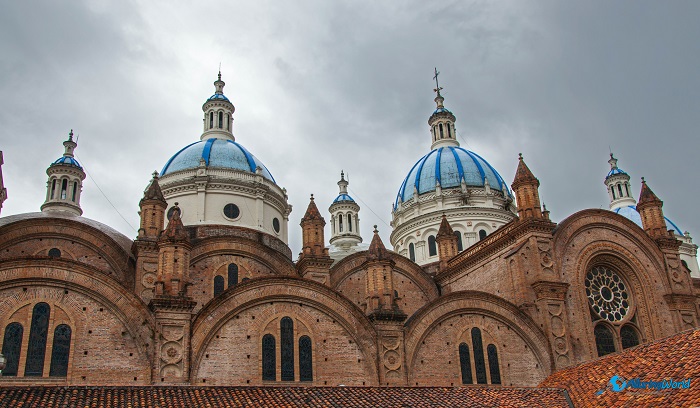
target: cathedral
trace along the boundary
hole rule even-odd
[[[501,175],[483,156],[459,146],[455,116],[446,106],[438,85],[435,109],[427,121],[426,154],[410,165],[393,202],[390,242],[383,243],[376,228],[362,236],[359,220],[361,207],[348,192],[349,181],[341,171],[337,197],[311,197],[302,217],[290,219],[300,223],[303,249],[297,257],[288,246],[290,214],[287,191],[274,180],[274,162],[268,167],[242,145],[247,136],[232,134],[234,106],[224,93],[224,84],[219,73],[214,94],[203,103],[201,138],[177,151],[149,181],[140,202],[140,227],[136,237],[127,237],[99,221],[82,217],[81,194],[86,172],[73,154],[78,145],[70,131],[61,156],[48,165],[45,201],[38,212],[0,217],[0,339],[5,362],[0,385],[34,385],[363,386],[449,386],[475,385],[535,387],[555,372],[697,327],[700,322],[700,277],[696,246],[689,234],[663,215],[663,203],[644,179],[637,190],[611,153],[608,173],[600,174],[610,199],[610,209],[586,209],[553,223],[539,193],[540,182],[520,155],[515,175]],[[0,177],[0,207],[7,196]]]

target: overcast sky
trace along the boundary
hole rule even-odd
[[[433,68],[438,68],[446,106],[456,115],[460,145],[481,155],[512,183],[519,151],[541,183],[540,194],[556,223],[582,208],[609,208],[603,180],[607,173],[609,148],[618,156],[619,166],[631,175],[635,197],[639,194],[641,175],[664,202],[664,214],[700,241],[698,161],[700,118],[700,2],[424,1],[345,2],[317,1],[190,2],[16,1],[0,4],[0,148],[4,153],[3,177],[9,194],[1,215],[38,211],[45,197],[47,165],[62,155],[64,142],[71,127],[79,137],[77,156],[89,175],[81,199],[84,216],[106,223],[132,238],[136,236],[138,203],[151,176],[179,149],[201,137],[201,104],[211,95],[220,61],[227,95],[236,107],[234,129],[236,140],[264,162],[279,184],[287,189],[292,206],[289,239],[295,258],[301,247],[300,221],[312,192],[323,214],[337,194],[340,169],[349,173],[351,195],[361,204],[361,233],[368,243],[374,223],[389,247],[390,209],[398,188],[413,164],[430,149],[428,118],[434,109]]]

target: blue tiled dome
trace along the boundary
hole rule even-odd
[[[75,166],[82,169],[82,167],[79,163],[75,158],[66,156],[63,156],[58,159],[51,164],[54,165],[70,165]]]
[[[273,177],[264,164],[243,147],[239,144],[231,140],[227,140],[213,138],[193,143],[185,147],[175,154],[165,165],[160,175],[165,175],[182,170],[198,168],[200,159],[205,159],[207,167],[235,169],[253,173],[255,173],[256,167],[261,167],[263,176],[274,183],[275,181]]]
[[[438,180],[442,188],[459,187],[463,178],[467,186],[478,187],[483,187],[486,179],[492,189],[501,190],[508,196],[512,196],[505,182],[498,172],[487,162],[477,154],[459,147],[443,147],[433,150],[421,159],[414,165],[402,184],[397,195],[395,206],[401,201],[407,201],[413,197],[415,187],[419,194],[435,191]]]
[[[347,194],[340,194],[334,199],[333,203],[348,202],[355,202],[353,198]]]
[[[619,174],[627,174],[625,171],[619,168],[615,167],[616,168],[611,169],[608,174],[607,173],[606,179],[614,175]]]
[[[641,228],[643,228],[641,218],[639,214],[634,206],[628,206],[624,207],[618,208],[612,211],[627,218],[637,224]],[[667,228],[672,229],[678,235],[683,236],[683,233],[679,227],[667,217],[664,217],[667,224]]]
[[[208,98],[207,101],[216,100],[221,100],[225,101],[230,102],[228,98],[222,93],[221,94],[217,93],[215,93],[215,94]]]

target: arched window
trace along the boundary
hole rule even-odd
[[[50,369],[49,376],[63,377],[67,376],[71,337],[72,332],[70,327],[65,324],[61,324],[54,329],[54,334]]]
[[[624,186],[625,188],[626,196],[629,197],[630,195],[627,183],[626,182]]]
[[[452,125],[448,124],[446,125],[447,129],[448,138],[452,138],[451,131],[451,126]]]
[[[458,252],[464,251],[463,250],[463,245],[461,235],[462,234],[458,231],[454,231],[454,235],[456,236],[457,240],[457,246]]]
[[[234,263],[232,263],[228,265],[228,286],[229,288],[235,286],[238,282],[238,266]]]
[[[487,232],[486,231],[482,229],[483,230],[479,230],[479,240],[482,240],[486,238],[487,234]]]
[[[218,275],[214,277],[214,295],[215,297],[221,294],[224,290],[225,285],[224,284],[224,279],[222,276]]]
[[[63,179],[62,181],[60,198],[64,200],[66,199],[67,195],[67,185],[68,181],[67,179]]]
[[[210,112],[209,123],[209,127],[210,129],[213,128],[213,112]]]
[[[293,322],[291,318],[287,317],[283,317],[280,322],[281,354],[281,381],[294,381],[294,345]]]
[[[437,249],[435,236],[431,235],[428,238],[429,257],[430,256],[436,256],[437,254]]]
[[[50,197],[52,200],[55,196],[56,182],[56,179],[53,179],[52,182]]]
[[[477,384],[487,384],[486,370],[484,358],[482,339],[481,332],[479,328],[473,328],[471,331],[473,351],[474,351],[474,356]]]
[[[500,371],[496,346],[490,343],[487,347],[487,354],[488,358],[490,375],[491,379],[491,384],[501,384]]]
[[[223,112],[220,111],[218,115],[218,128],[223,128]]]
[[[638,335],[636,331],[633,327],[629,325],[624,325],[620,330],[620,334],[622,346],[623,350],[624,349],[636,346],[640,344]]]
[[[621,184],[616,185],[618,186],[618,188],[619,196],[622,197],[623,195],[622,191],[622,187]]]
[[[343,218],[342,214],[339,214],[338,221],[339,219],[339,232],[342,233],[343,231]]]
[[[469,346],[465,343],[461,343],[459,346],[460,368],[461,368],[462,384],[473,384],[473,379],[472,375],[470,358],[469,353]]]
[[[350,232],[352,232],[352,225],[351,214],[347,214],[348,230]]]
[[[73,185],[72,196],[72,201],[74,202],[76,201],[76,197],[78,185],[77,182],[74,181]]]
[[[615,344],[613,334],[611,330],[607,326],[603,324],[599,324],[595,327],[594,332],[595,338],[598,355],[600,357],[615,352]]]
[[[51,248],[48,252],[48,256],[51,258],[60,258],[61,256],[61,251],[57,248]]]
[[[276,342],[274,336],[270,334],[265,334],[262,339],[262,381],[276,381]]]
[[[227,130],[229,131],[231,130],[230,121],[230,115],[227,114],[226,116],[226,120]]]
[[[2,352],[6,359],[6,366],[2,371],[2,376],[17,376],[20,356],[23,333],[23,326],[17,322],[11,323],[6,327],[3,341]]]
[[[331,217],[331,222],[332,232],[333,236],[336,232],[335,229],[336,222],[335,217]]]
[[[413,243],[410,243],[408,247],[409,251],[409,259],[414,262],[415,262],[415,247]]]
[[[311,340],[308,336],[302,336],[299,340],[299,381],[313,381],[312,353],[312,349]]]
[[[44,361],[46,349],[46,345],[48,334],[48,328],[50,312],[50,306],[46,303],[42,302],[36,304],[33,309],[32,316],[29,339],[27,357],[24,376],[43,376]]]
[[[615,197],[615,192],[614,187],[615,186],[611,187],[612,196],[613,200],[617,197]]]
[[[441,139],[445,138],[444,137],[443,130],[443,126],[441,122],[439,125],[440,140]]]

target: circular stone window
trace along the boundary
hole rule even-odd
[[[602,319],[612,322],[618,322],[624,319],[630,311],[630,300],[626,285],[617,273],[603,266],[598,266],[591,269],[586,276],[585,283],[586,294],[588,298],[590,306],[594,313]]]
[[[278,218],[274,218],[272,222],[273,228],[276,233],[279,233],[280,231],[280,222]]]
[[[237,219],[240,215],[240,210],[238,206],[234,204],[230,203],[226,205],[225,205],[223,210],[226,217],[230,219]]]

